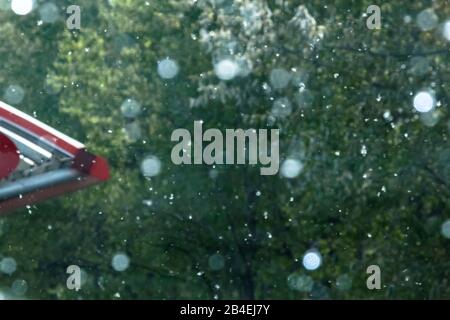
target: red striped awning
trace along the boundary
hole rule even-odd
[[[81,189],[109,179],[109,168],[106,160],[88,152],[83,144],[69,137],[28,115],[0,101],[0,214],[36,203],[43,200]]]

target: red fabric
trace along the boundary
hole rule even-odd
[[[7,137],[4,134],[0,133],[0,179],[6,178],[10,174],[16,169],[19,163],[19,153],[14,143]]]

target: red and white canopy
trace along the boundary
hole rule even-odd
[[[107,180],[109,176],[109,168],[105,159],[87,152],[85,146],[79,142],[50,127],[30,116],[0,101],[0,214],[69,192],[73,191]]]

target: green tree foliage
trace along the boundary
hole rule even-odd
[[[109,183],[21,210],[0,220],[0,258],[11,256],[17,261],[17,271],[11,275],[0,274],[0,287],[8,288],[15,279],[25,279],[29,287],[27,296],[35,298],[131,299],[228,298],[288,299],[321,298],[450,298],[448,240],[440,234],[441,224],[449,218],[450,169],[448,139],[449,44],[439,26],[430,31],[420,30],[415,18],[424,9],[433,8],[441,23],[450,18],[449,1],[399,1],[381,4],[382,29],[368,30],[364,13],[372,1],[338,0],[326,5],[322,1],[244,0],[167,0],[77,1],[83,10],[81,31],[67,31],[63,19],[53,24],[37,24],[38,11],[19,18],[10,11],[0,12],[0,59],[0,89],[20,83],[27,95],[18,107],[86,143],[89,149],[108,158],[113,175]],[[305,166],[298,177],[260,176],[258,166],[174,166],[170,160],[172,131],[177,128],[192,130],[193,120],[203,120],[205,128],[281,128],[281,161],[294,158]],[[433,90],[438,106],[432,113],[420,114],[413,109],[413,96],[422,89]],[[83,290],[74,293],[66,288],[66,267],[77,263],[85,271]],[[163,166],[160,175],[145,179],[139,167],[148,155],[159,157]],[[162,79],[157,72],[158,63],[167,57],[177,62],[180,70],[175,79]],[[239,66],[240,73],[228,81],[218,79],[216,66],[226,58]],[[382,269],[382,290],[367,290],[367,266],[377,264]],[[302,256],[311,248],[319,251],[323,259],[320,269],[308,272],[302,265]],[[141,114],[132,120],[123,116],[120,105],[129,98],[141,104]],[[130,268],[120,273],[111,266],[112,256],[123,251],[130,259]],[[279,101],[290,104],[293,110],[284,117],[275,106]],[[123,128],[133,128],[142,134],[135,138]],[[61,16],[70,1],[60,1]]]

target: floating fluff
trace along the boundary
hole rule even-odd
[[[322,258],[319,252],[315,250],[311,250],[306,252],[304,256],[302,261],[303,265],[306,270],[313,271],[317,269],[321,266],[322,260]]]
[[[329,292],[328,294],[329,289],[324,285],[319,283],[316,283],[313,288],[313,289],[310,293],[309,297],[314,300],[318,300],[329,299]]]
[[[410,72],[415,75],[421,76],[426,74],[426,73],[430,71],[430,64],[427,58],[425,57],[413,57],[410,61]]]
[[[414,108],[419,112],[423,113],[431,111],[435,106],[436,102],[433,94],[427,91],[422,91],[418,93],[417,93],[414,98],[413,103]]]
[[[351,289],[352,285],[352,280],[350,276],[346,274],[342,274],[344,275],[340,275],[336,280],[336,287],[341,291],[347,291]]]
[[[129,257],[125,254],[123,253],[118,253],[114,255],[111,262],[112,266],[116,271],[121,272],[125,271],[129,267],[130,261]]]
[[[12,0],[11,3],[11,9],[15,14],[20,15],[26,15],[30,13],[33,10],[35,2],[34,0]]]
[[[113,44],[113,49],[118,53],[119,53],[125,48],[131,48],[136,46],[136,41],[129,35],[125,33],[122,33],[114,37]]]
[[[288,287],[294,290],[296,290],[297,283],[297,279],[299,275],[295,273],[291,274],[290,274],[287,278]]]
[[[17,85],[9,85],[5,91],[4,96],[5,101],[10,104],[20,104],[23,100],[25,95],[25,91],[21,86]]]
[[[433,9],[429,8],[422,11],[418,14],[417,19],[416,21],[419,28],[423,31],[428,31],[432,30],[438,26],[439,20]]]
[[[304,109],[312,106],[314,101],[314,96],[312,92],[310,90],[306,89],[302,89],[297,93],[296,93],[294,98],[299,108]]]
[[[289,99],[285,97],[276,100],[273,104],[272,111],[271,110],[272,116],[273,116],[277,118],[284,118],[288,116],[292,113],[292,105]]]
[[[129,141],[134,142],[138,141],[142,136],[142,131],[140,126],[138,122],[134,121],[130,123],[128,123],[124,126],[124,130],[126,134]]]
[[[11,288],[12,293],[17,296],[24,296],[28,289],[28,285],[26,281],[22,279],[17,279],[12,283]]]
[[[179,71],[179,67],[176,61],[172,59],[168,58],[167,58],[158,62],[157,71],[160,77],[164,79],[172,79],[176,77]]]
[[[291,75],[287,70],[280,68],[276,68],[271,71],[270,78],[270,84],[271,82],[273,88],[278,89],[282,89],[286,87],[289,83],[291,79]]]
[[[239,70],[238,75],[242,77],[246,77],[252,72],[253,66],[253,65],[250,59],[243,57],[242,57],[238,59],[238,68]]]
[[[366,145],[362,145],[360,150],[360,154],[365,157],[366,155],[367,157],[368,150],[367,152],[367,147]]]
[[[142,109],[141,104],[136,101],[136,100],[129,98],[128,97],[122,104],[120,108],[123,115],[124,116],[131,119],[135,118],[140,115]]]
[[[391,122],[393,119],[393,117],[390,111],[388,110],[383,113],[383,118],[387,121]]]
[[[443,36],[446,40],[450,41],[450,20],[446,21],[443,25],[442,32]]]
[[[406,24],[408,24],[412,22],[412,17],[409,15],[405,15],[403,18],[403,22]]]
[[[4,257],[0,262],[0,270],[2,273],[9,274],[9,275],[14,273],[15,272],[17,268],[17,265],[16,260],[10,257]]]
[[[303,169],[303,165],[299,160],[295,159],[286,159],[283,163],[281,167],[281,175],[286,178],[291,179],[296,177],[300,174]]]
[[[304,87],[309,78],[309,74],[304,71],[300,71],[296,70],[292,75],[291,79],[291,83],[295,86],[298,87]]]
[[[224,59],[220,61],[214,66],[214,71],[216,75],[219,79],[224,80],[226,81],[231,80],[237,76],[239,72],[239,65],[234,60],[228,59]]]
[[[309,292],[313,289],[314,283],[313,279],[310,276],[296,273],[292,273],[294,274],[289,275],[287,281],[288,281],[288,285],[290,289],[295,290],[302,292]]]
[[[211,169],[209,172],[209,177],[212,179],[217,179],[219,175],[219,171],[216,169]]]
[[[153,177],[158,175],[161,171],[161,166],[162,168],[161,161],[155,156],[149,156],[142,161],[141,168],[142,174],[146,177]]]
[[[436,125],[438,123],[439,119],[439,114],[437,111],[433,110],[432,111],[423,113],[420,114],[420,119],[424,125],[428,127],[432,127]]]
[[[45,23],[53,23],[57,21],[60,17],[59,12],[59,8],[52,2],[49,2],[45,3],[39,7],[39,11],[40,19]]]
[[[447,219],[441,226],[441,233],[445,238],[450,239],[450,219]]]
[[[249,2],[244,5],[240,7],[240,14],[243,20],[243,24],[244,28],[250,28],[259,29],[262,23],[261,22],[261,10],[262,10],[260,6],[257,2],[255,3]]]
[[[225,264],[225,260],[222,255],[221,255],[217,253],[215,254],[214,254],[209,257],[208,264],[211,270],[217,271],[223,269],[223,268]]]
[[[87,283],[89,275],[88,274],[84,269],[81,269],[80,272],[80,280],[81,286],[83,286]]]

